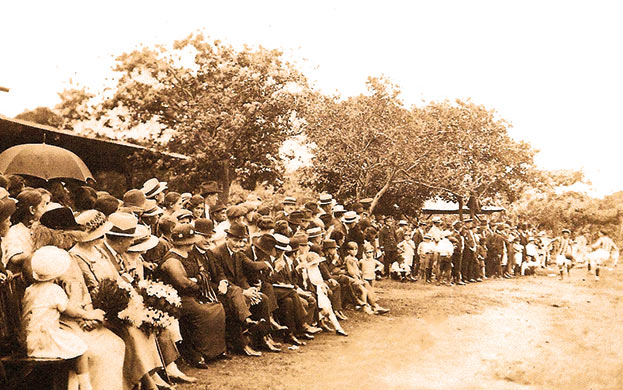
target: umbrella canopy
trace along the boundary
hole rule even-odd
[[[7,174],[15,174],[28,175],[47,180],[58,178],[70,178],[85,181],[89,178],[94,179],[92,174],[86,165],[77,155],[70,151],[56,146],[44,144],[23,144],[9,148],[0,154],[0,172]]]

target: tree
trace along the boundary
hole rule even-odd
[[[534,152],[528,144],[512,140],[507,133],[508,125],[505,121],[496,119],[493,111],[467,101],[458,100],[453,104],[447,101],[437,102],[407,110],[399,99],[399,88],[384,79],[370,78],[368,82],[369,93],[341,101],[334,97],[320,97],[314,104],[315,109],[307,118],[306,132],[315,145],[315,156],[308,182],[320,191],[329,191],[343,198],[373,197],[372,211],[386,194],[389,204],[381,205],[384,211],[391,210],[395,201],[403,210],[415,211],[427,199],[435,195],[462,204],[469,194],[512,201],[521,191],[524,184],[534,180],[533,159]]]
[[[178,168],[176,177],[186,189],[190,189],[209,177],[218,178],[226,196],[232,181],[237,178],[245,188],[254,188],[256,183],[266,181],[279,183],[283,173],[283,165],[279,157],[279,148],[286,138],[300,133],[301,120],[298,113],[307,98],[309,88],[306,79],[290,64],[283,61],[281,51],[261,48],[237,50],[218,41],[207,42],[201,34],[194,34],[183,40],[176,42],[171,50],[163,47],[145,48],[118,56],[115,70],[121,74],[113,96],[103,102],[97,111],[95,120],[77,125],[84,131],[91,131],[116,138],[130,138],[149,146],[187,155],[192,159]]]
[[[16,119],[34,122],[40,124],[49,126],[56,127],[62,122],[62,118],[56,113],[51,109],[47,107],[38,107],[32,110],[27,110],[17,115],[15,118]]]

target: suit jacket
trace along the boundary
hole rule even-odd
[[[357,243],[358,247],[357,257],[362,259],[363,251],[363,247],[365,239],[360,227],[359,224],[354,224],[346,233],[345,241],[343,242],[347,243],[351,241]],[[346,245],[343,245],[341,249],[342,249],[342,255],[345,256]]]
[[[229,249],[227,248],[226,243],[223,243],[208,251],[207,250],[208,258],[218,266],[222,270],[225,277],[230,283],[243,289],[247,289],[250,287],[243,269],[243,259],[247,256],[241,251],[234,253],[230,253]],[[247,258],[246,261],[252,261]]]
[[[386,251],[396,251],[397,249],[396,233],[394,228],[387,225],[384,225],[379,233],[379,245]]]
[[[243,271],[249,283],[255,286],[260,281],[266,281],[269,268],[265,261],[271,263],[270,256],[260,250],[252,245],[249,245],[244,251],[245,256],[243,259]]]

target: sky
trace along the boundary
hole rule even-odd
[[[109,0],[105,2],[63,1],[14,1],[0,6],[0,86],[11,88],[9,93],[0,93],[0,115],[11,116],[38,106],[54,106],[58,101],[57,92],[76,86],[98,91],[108,84],[115,56],[142,45],[167,44],[197,31],[235,46],[248,45],[283,49],[285,57],[297,64],[316,87],[324,92],[350,96],[364,92],[366,77],[384,75],[401,88],[403,100],[407,106],[445,99],[468,99],[496,110],[499,116],[512,123],[510,133],[515,139],[529,141],[539,152],[535,160],[539,167],[547,169],[582,169],[592,184],[591,195],[601,196],[623,189],[623,177],[618,170],[623,129],[621,114],[623,107],[623,3],[615,1],[343,1],[148,1]]]

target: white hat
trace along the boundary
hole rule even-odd
[[[403,226],[407,226],[408,224],[409,223],[405,220],[400,220],[398,224],[398,225]]]
[[[322,205],[327,205],[332,203],[332,196],[329,194],[321,194],[319,197],[319,204]]]
[[[357,218],[357,213],[354,211],[347,211],[342,218],[342,221],[345,223],[352,223],[356,222]]]
[[[432,220],[433,223],[440,222],[442,221],[441,217],[433,217]]]
[[[159,180],[155,178],[151,178],[145,182],[143,186],[140,190],[144,193],[147,198],[152,198],[166,189],[167,189],[167,183],[158,181]]]
[[[122,212],[115,212],[108,217],[109,222],[113,224],[112,229],[105,234],[110,235],[126,237],[138,237],[136,232],[136,228],[138,224],[138,219],[133,215],[128,213]]]
[[[345,213],[345,211],[344,206],[340,204],[335,204],[337,205],[333,206],[332,211],[334,214],[337,213]]]
[[[293,249],[289,246],[290,240],[287,236],[276,233],[272,235],[275,238],[276,242],[274,245],[276,249],[282,250],[287,252],[292,250]]]
[[[146,226],[139,224],[136,229],[138,236],[127,250],[127,252],[145,252],[153,248],[157,245],[159,241],[157,237],[152,235],[150,229]]]
[[[65,273],[69,267],[71,262],[71,258],[68,252],[54,246],[45,246],[35,251],[31,259],[31,263],[33,278],[38,281],[49,281],[57,278]]]

